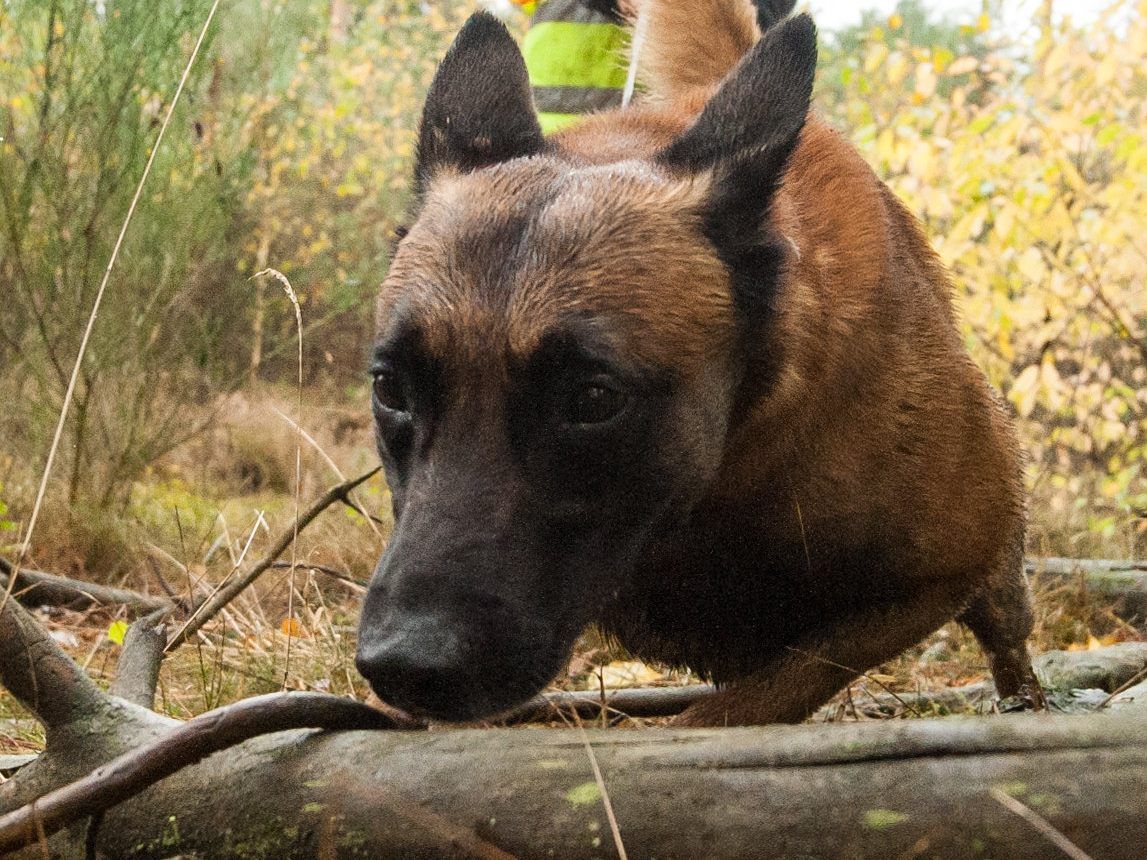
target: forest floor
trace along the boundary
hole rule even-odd
[[[154,594],[202,594],[253,563],[294,520],[295,449],[301,451],[300,504],[304,506],[330,486],[376,465],[368,419],[352,410],[319,402],[305,411],[300,422],[310,438],[301,438],[283,414],[292,413],[289,400],[269,393],[261,397],[234,397],[218,427],[153,467],[133,486],[128,501],[117,511],[94,512],[57,503],[48,508],[29,567]],[[354,501],[378,520],[373,522],[346,506],[332,506],[299,536],[291,568],[272,569],[162,665],[156,709],[182,719],[252,695],[285,689],[319,691],[365,699],[369,691],[353,667],[356,622],[365,583],[390,530],[389,497],[383,480],[377,475],[355,492]],[[985,660],[970,632],[953,621],[889,663],[867,673],[837,697],[837,708],[821,712],[819,719],[870,720],[874,711],[860,705],[886,693],[909,693],[975,684],[988,676]],[[1035,579],[1037,626],[1030,645],[1034,654],[1056,649],[1084,650],[1147,637],[1115,615],[1112,606],[1077,584]],[[55,638],[97,681],[111,683],[129,615],[119,606],[80,610],[42,607],[36,614]],[[553,682],[552,689],[579,690],[697,683],[697,677],[636,662],[591,631],[583,637],[565,673]],[[1049,528],[1038,510],[1033,513],[1036,555],[1116,555],[1119,549],[1069,530]],[[0,691],[0,755],[40,750],[43,740],[40,726]],[[20,474],[9,467],[4,486],[19,489]],[[897,709],[883,718],[913,716],[911,709]],[[649,721],[629,720],[620,724],[641,725]]]

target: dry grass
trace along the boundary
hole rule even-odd
[[[343,396],[309,394],[300,415],[287,388],[231,396],[211,407],[219,417],[204,434],[155,465],[135,487],[127,510],[103,513],[65,508],[50,498],[32,560],[42,568],[82,578],[120,583],[146,592],[206,593],[234,569],[245,548],[249,565],[293,522],[297,431],[282,414],[296,415],[308,438],[302,451],[300,482],[303,503],[340,480],[339,475],[365,470],[375,460],[367,415],[346,409]],[[307,568],[316,564],[367,580],[390,529],[388,489],[378,476],[359,489],[356,499],[382,522],[377,527],[346,507],[331,507],[298,538],[294,594],[289,570],[270,570],[194,639],[166,659],[156,708],[183,719],[233,700],[283,687],[365,697],[368,690],[353,668],[354,636],[362,589]],[[900,693],[967,685],[987,678],[987,665],[972,635],[953,622],[893,661],[868,673],[840,697],[840,703],[862,704],[891,690]],[[1032,650],[1085,647],[1142,637],[1079,585],[1045,587],[1036,582],[1039,615]],[[583,638],[565,676],[554,685],[562,689],[685,684],[700,680],[686,672],[663,671],[611,651],[607,642],[591,632]],[[59,641],[100,681],[110,682],[120,648],[106,636],[115,615],[102,609],[83,613],[55,610],[40,616]],[[0,694],[0,752],[25,749],[41,742],[38,726],[26,717],[12,722],[17,708]],[[1052,545],[1060,553],[1072,545],[1072,535],[1061,532]],[[645,725],[652,721],[620,720],[615,725]],[[850,718],[862,718],[856,708],[844,707]],[[287,633],[292,641],[287,665]]]
[[[361,590],[304,568],[298,573],[293,624],[286,615],[288,571],[272,571],[258,586],[242,596],[192,642],[168,657],[162,669],[156,709],[184,719],[231,701],[282,688],[284,675],[289,689],[319,691],[365,698],[369,690],[353,668],[356,620]],[[872,709],[862,707],[891,691],[901,694],[969,685],[987,679],[988,669],[974,636],[952,622],[894,660],[866,674],[838,697],[842,719],[872,719]],[[1072,585],[1040,590],[1037,583],[1038,624],[1031,646],[1036,653],[1057,648],[1080,649],[1120,641],[1138,641],[1144,637],[1112,614],[1109,608]],[[689,684],[699,680],[687,673],[660,670],[611,651],[600,637],[591,632],[582,640],[565,676],[555,681],[554,689],[564,689]],[[102,609],[83,613],[52,609],[39,617],[61,644],[102,683],[110,683],[120,648],[106,637],[114,615]],[[17,718],[16,707],[0,694],[0,753],[36,748],[43,738],[33,719]],[[664,721],[616,719],[609,724],[622,727],[648,726]],[[293,636],[289,667],[283,664],[287,629]],[[938,708],[921,716],[941,716],[948,711]],[[897,717],[912,716],[905,709],[895,709]]]
[[[95,581],[112,582],[149,593],[204,594],[229,574],[246,551],[247,564],[261,556],[277,535],[290,528],[296,514],[293,494],[296,430],[282,418],[285,398],[271,389],[258,395],[234,396],[215,406],[220,419],[206,433],[156,465],[134,489],[126,510],[99,512],[70,509],[50,498],[40,525],[32,566]],[[353,672],[354,625],[362,589],[307,568],[315,564],[368,580],[389,529],[390,494],[381,478],[374,478],[356,491],[356,500],[381,522],[375,525],[347,507],[332,506],[298,537],[294,595],[289,570],[272,569],[164,664],[157,708],[184,718],[241,697],[288,687],[362,696],[366,688]],[[368,425],[361,417],[312,395],[299,422],[323,453],[308,448],[302,452],[301,496],[305,503],[339,481],[335,471],[364,471],[374,458]],[[40,617],[60,643],[103,683],[111,680],[119,649],[106,635],[116,617],[112,612],[51,610]],[[17,707],[0,693],[0,749],[12,749],[40,737],[33,721],[9,722]],[[251,481],[253,476],[286,476],[286,487],[267,480]],[[290,666],[284,666],[286,633],[291,633]]]
[[[283,414],[298,413],[287,390],[268,389],[252,394],[236,394],[217,400],[203,411],[216,416],[203,433],[151,466],[134,485],[127,504],[102,510],[66,504],[62,497],[48,496],[27,565],[91,581],[123,583],[142,590],[154,590],[157,584],[148,559],[154,545],[187,566],[204,566],[209,574],[223,567],[228,548],[254,523],[256,511],[263,511],[273,533],[292,521],[297,433]],[[339,394],[311,391],[298,421],[322,452],[305,443],[301,459],[300,492],[304,503],[340,481],[336,469],[349,474],[368,470],[376,460],[367,414],[349,409]],[[356,499],[384,523],[372,529],[360,515],[332,509],[299,538],[299,559],[345,568],[366,577],[378,555],[381,535],[388,533],[389,492],[380,478],[357,490]],[[18,519],[34,486],[32,469],[15,461],[5,473],[4,495]]]

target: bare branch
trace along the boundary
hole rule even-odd
[[[87,776],[0,817],[0,852],[10,851],[38,842],[40,832],[48,836],[77,819],[98,814],[133,796],[158,781],[214,753],[260,735],[293,729],[359,730],[393,728],[393,722],[383,714],[359,702],[324,694],[298,693],[277,693],[251,698],[195,717],[154,742],[140,746],[94,770]]]
[[[109,689],[111,694],[149,709],[153,707],[160,669],[167,640],[165,619],[171,611],[171,607],[157,610],[132,624],[127,631],[117,666],[115,680]]]
[[[593,718],[605,711],[632,717],[649,718],[675,716],[700,699],[712,694],[716,688],[707,684],[695,684],[679,687],[648,687],[606,690],[604,694],[597,690],[552,692],[536,697],[498,721],[509,724],[551,721],[573,713],[581,718]]]
[[[329,566],[315,564],[308,562],[299,562],[293,565],[294,569],[315,571],[359,589],[365,589],[369,583],[348,573]],[[288,569],[292,567],[292,563],[285,561],[276,561],[270,566],[274,569]]]
[[[152,612],[162,609],[169,609],[175,604],[169,599],[147,595],[131,590],[106,586],[68,578],[45,572],[21,568],[12,587],[13,596],[26,605],[46,605],[85,608],[95,605],[123,605],[136,612]],[[0,591],[6,589],[13,569],[12,563],[0,558]]]
[[[292,523],[291,527],[278,538],[268,553],[246,573],[232,581],[224,584],[198,605],[188,620],[172,638],[168,644],[167,651],[171,651],[188,640],[221,610],[272,566],[292,543],[297,535],[327,508],[337,502],[345,502],[350,492],[376,474],[382,467],[377,467],[357,477],[334,486],[318,499]]]
[[[18,602],[10,600],[0,610],[0,683],[47,728],[60,726],[95,712],[108,700],[88,676],[55,642]]]

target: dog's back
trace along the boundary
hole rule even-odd
[[[508,303],[490,333],[509,331],[509,351],[528,353],[547,329],[547,316],[577,311],[638,367],[661,367],[665,378],[683,380],[637,436],[617,438],[571,472],[546,441],[520,455],[546,450],[547,478],[525,479],[525,496],[565,497],[551,481],[586,476],[588,498],[608,522],[595,533],[616,573],[568,574],[593,593],[587,620],[598,620],[640,657],[687,665],[732,686],[686,713],[685,722],[719,724],[801,719],[861,671],[890,658],[956,615],[968,623],[988,651],[1002,695],[1035,687],[1024,645],[1032,621],[1022,569],[1023,501],[1019,457],[1006,414],[965,351],[956,326],[946,274],[913,219],[844,139],[807,111],[812,27],[805,17],[773,25],[771,15],[747,0],[647,0],[642,9],[644,98],[640,107],[595,116],[541,144],[527,121],[501,144],[531,158],[502,164],[488,153],[501,142],[486,128],[463,137],[451,171],[485,161],[494,165],[457,178],[447,170],[420,214],[421,231],[388,280],[408,308],[414,279],[431,264],[443,282],[474,261],[435,264],[435,243],[450,235],[489,236],[494,244],[468,245],[479,258],[496,247],[523,263],[481,263],[487,296],[476,311],[468,288],[434,298],[435,319],[468,329],[503,291]],[[460,128],[459,108],[432,90],[423,131],[423,160]],[[463,200],[485,197],[503,226],[491,228],[489,212],[458,218]],[[400,305],[384,291],[382,327]],[[513,589],[499,592],[499,605],[520,601]],[[517,474],[508,454],[498,475]],[[467,368],[488,360],[471,351]]]
[[[956,327],[949,277],[912,216],[838,133],[812,114],[791,157],[773,209],[774,223],[795,252],[775,298],[776,319],[766,337],[775,340],[783,354],[774,384],[730,443],[721,477],[681,541],[653,562],[665,605],[651,614],[673,619],[678,633],[667,637],[662,623],[622,613],[612,620],[624,641],[661,659],[695,666],[732,681],[762,667],[769,676],[778,664],[806,664],[835,621],[869,604],[875,613],[858,627],[866,642],[834,660],[857,670],[898,652],[944,620],[971,606],[967,617],[992,653],[1007,652],[1017,664],[1000,672],[1030,682],[1021,651],[1032,622],[1022,567],[1024,508],[1020,458],[1008,415],[968,356]],[[643,110],[597,117],[559,138],[559,146],[589,159],[655,153],[689,125],[760,35],[752,2],[650,0],[641,62],[650,97]],[[692,719],[703,722],[804,715],[824,694],[802,671],[793,671],[787,690],[772,680],[760,694],[788,704],[738,698],[697,710]],[[713,581],[728,576],[723,593],[739,597],[704,611]],[[917,596],[910,611],[896,606],[908,593]],[[699,590],[695,582],[701,570],[707,583]],[[760,580],[744,581],[755,567]]]

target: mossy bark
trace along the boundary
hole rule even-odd
[[[1094,858],[1140,858],[1147,840],[1147,710],[1134,699],[1117,713],[1074,717],[1025,715],[736,729],[550,730],[523,728],[419,731],[282,732],[251,740],[187,767],[106,812],[100,821],[84,820],[46,840],[51,856],[125,858],[540,857],[590,858],[615,856],[603,799],[584,746],[591,742],[630,857],[1060,857],[1060,850],[1000,800],[1002,791],[1036,814]],[[170,732],[175,722],[102,693],[18,606],[10,602],[0,616],[0,669],[5,685],[48,726],[48,750],[0,789],[0,814],[90,773],[96,766]],[[1119,672],[1143,659],[1139,646],[1119,646]],[[1102,663],[1099,653],[1062,657],[1062,662]],[[16,856],[41,857],[43,846],[35,845]]]
[[[1028,806],[1095,858],[1139,858],[1147,838],[1147,713],[1137,709],[1124,714],[1052,718],[1037,715],[747,729],[588,731],[630,857],[887,857],[916,852],[918,856],[1061,856],[1031,826],[992,798],[991,789],[1003,791]],[[188,768],[107,813],[95,837],[98,854],[107,857],[546,857],[583,858],[615,856],[606,816],[580,733],[573,730],[490,729],[425,732],[284,733],[252,741]],[[131,709],[57,735],[52,752],[15,783],[55,783],[89,770],[91,749],[120,748],[125,726],[151,736],[156,730]],[[53,856],[81,857],[88,829],[85,822],[50,839]],[[16,799],[8,790],[0,808]]]
[[[1147,561],[1134,561],[1044,558],[1030,558],[1025,563],[1027,573],[1035,584],[1078,584],[1090,594],[1109,602],[1115,615],[1147,633]]]

